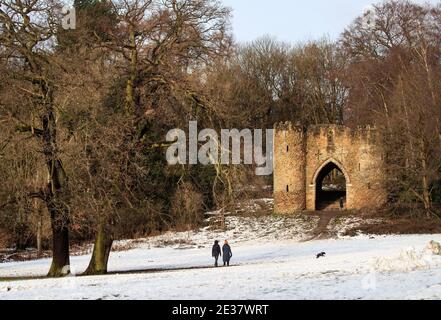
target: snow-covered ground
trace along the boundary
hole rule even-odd
[[[241,217],[227,217],[228,230],[224,232],[214,231],[209,227],[196,232],[172,233],[144,240],[117,243],[117,247],[129,244],[136,247],[127,251],[112,252],[109,263],[110,271],[121,272],[129,270],[164,269],[168,271],[132,274],[115,274],[97,277],[80,277],[72,276],[61,279],[51,279],[8,281],[0,282],[0,299],[202,299],[441,299],[441,256],[432,255],[424,249],[431,240],[441,242],[441,235],[386,236],[381,237],[359,236],[355,238],[338,237],[334,239],[310,241],[304,241],[317,224],[317,218]],[[46,273],[50,264],[50,259],[0,264],[0,277],[42,275]],[[214,239],[222,240],[229,239],[233,250],[233,266],[229,268],[217,268],[174,270],[170,269],[210,266],[213,262],[211,258],[211,246]],[[80,273],[86,268],[90,255],[71,258],[73,274]],[[337,223],[342,229],[349,223],[356,223],[353,218]],[[326,258],[316,259],[316,253],[327,252]],[[335,233],[340,234],[338,228],[334,222]]]

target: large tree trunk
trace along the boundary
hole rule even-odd
[[[56,220],[58,219],[52,219],[52,239],[53,237],[52,245],[53,257],[52,262],[48,276],[51,277],[61,277],[66,275],[70,273],[69,245],[69,237],[68,226],[61,223]]]
[[[50,169],[50,182],[48,186],[48,193],[46,203],[51,218],[52,238],[52,244],[53,258],[50,270],[48,274],[49,277],[58,277],[66,275],[70,273],[69,248],[69,213],[63,198],[62,187],[65,184],[66,180],[65,174],[60,161],[49,161],[48,165]]]
[[[108,266],[108,261],[111,249],[113,242],[113,238],[111,234],[103,223],[100,223],[97,233],[94,246],[92,257],[88,267],[84,273],[84,275],[99,275],[106,274]]]
[[[52,247],[53,255],[51,267],[48,274],[49,277],[58,277],[66,275],[70,273],[69,249],[69,222],[68,195],[65,190],[67,185],[68,179],[61,160],[59,156],[59,149],[57,143],[57,131],[53,99],[52,94],[52,88],[45,82],[41,82],[41,91],[44,93],[45,101],[44,105],[45,113],[42,118],[43,132],[42,136],[43,142],[43,149],[46,160],[49,180],[48,182],[45,202],[51,218],[52,235],[53,243]]]

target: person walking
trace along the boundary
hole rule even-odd
[[[344,199],[342,196],[339,200],[340,207],[340,211],[343,211],[344,209]]]
[[[232,251],[227,239],[225,242],[222,249],[223,254],[223,258],[224,266],[229,266],[230,264],[230,260],[232,257]]]
[[[221,257],[221,250],[218,239],[216,240],[213,246],[212,251],[212,257],[216,258],[215,259],[215,267],[218,267],[218,260],[220,255]]]

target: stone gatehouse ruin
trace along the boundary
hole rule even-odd
[[[342,204],[345,210],[355,210],[380,206],[387,200],[383,180],[383,157],[376,129],[371,127],[361,127],[355,130],[344,126],[332,125],[312,126],[307,129],[295,126],[289,122],[275,125],[274,142],[274,181],[275,213],[288,214],[306,210],[310,211],[323,210],[340,210]]]

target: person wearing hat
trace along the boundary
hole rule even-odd
[[[212,251],[212,257],[216,258],[215,259],[215,267],[218,267],[218,260],[220,255],[221,257],[221,250],[218,239],[216,240],[213,246]]]
[[[230,260],[232,256],[232,251],[227,239],[225,242],[222,249],[223,254],[223,258],[224,266],[229,266],[230,264]]]

